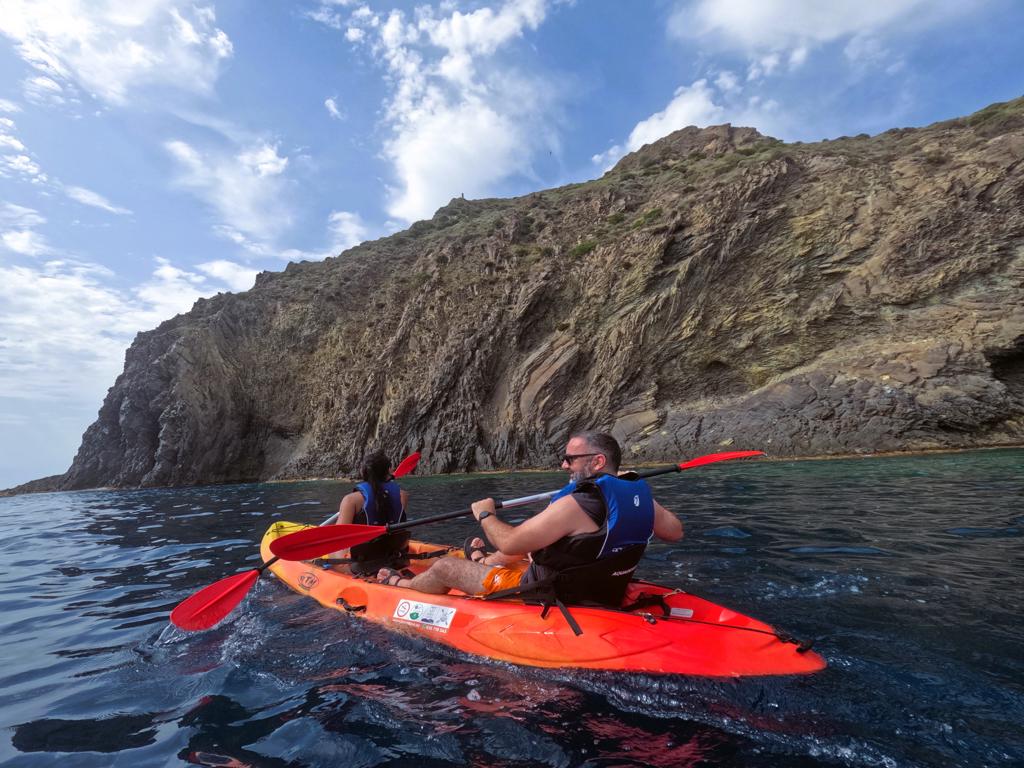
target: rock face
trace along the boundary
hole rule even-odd
[[[139,335],[67,474],[62,487],[168,485],[351,474],[368,447],[384,447],[394,458],[421,448],[421,468],[436,472],[552,465],[570,430],[608,427],[625,441],[630,460],[673,460],[728,448],[762,448],[773,457],[1020,444],[1024,432],[1024,99],[933,126],[810,144],[786,145],[743,127],[685,128],[627,157],[600,179],[507,200],[454,201],[404,232],[359,246],[325,262],[292,264],[282,273],[262,273],[251,291],[198,301],[192,311]]]

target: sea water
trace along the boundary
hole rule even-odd
[[[1024,766],[1024,450],[1006,450],[824,461],[723,463],[652,480],[655,496],[685,522],[686,536],[680,543],[651,545],[639,571],[644,577],[701,595],[813,642],[830,667],[811,676],[726,680],[532,669],[478,659],[324,609],[265,574],[246,599],[218,628],[186,634],[168,624],[169,611],[190,593],[227,575],[259,565],[258,541],[273,520],[321,523],[350,486],[336,481],[44,494],[0,499],[0,766],[416,766],[475,765],[498,766]],[[458,509],[479,497],[511,498],[558,488],[563,474],[524,473],[405,478],[413,518]],[[416,529],[418,538],[459,545],[479,529],[469,517]]]

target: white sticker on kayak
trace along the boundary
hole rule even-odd
[[[689,618],[693,616],[694,612],[692,609],[684,608],[678,608],[674,607],[670,609],[670,614],[672,617],[683,618]]]
[[[456,609],[442,606],[403,599],[399,602],[392,617],[398,620],[418,625],[423,628],[446,633],[456,613]]]

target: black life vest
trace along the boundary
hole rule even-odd
[[[599,528],[596,532],[567,536],[540,550],[531,553],[533,562],[524,580],[523,587],[533,582],[551,585],[556,596],[564,603],[591,602],[617,606],[621,603],[630,580],[654,531],[654,501],[648,485],[642,480],[627,480],[604,474],[578,483],[571,482],[553,497],[552,501],[573,493],[596,493],[603,504],[597,515],[581,505]]]

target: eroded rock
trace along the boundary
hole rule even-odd
[[[602,179],[506,200],[453,200],[430,220],[320,263],[291,264],[283,273],[262,273],[251,291],[198,301],[192,311],[136,337],[124,366],[62,483],[63,488],[182,484],[350,474],[368,447],[383,446],[396,457],[420,448],[424,471],[549,466],[570,430],[587,427],[615,429],[637,460],[674,460],[730,446],[789,456],[1012,444],[1024,441],[1024,109],[1020,100],[927,128],[790,146],[743,127],[686,128],[628,156]]]

